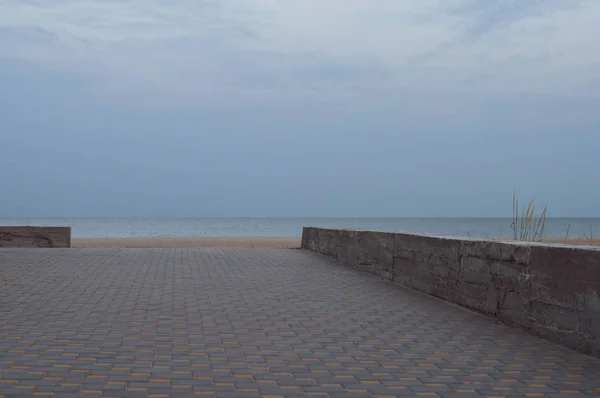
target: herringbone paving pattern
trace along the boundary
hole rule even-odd
[[[317,254],[293,250],[226,249],[38,249],[34,250],[0,249],[0,396],[106,396],[121,397],[216,396],[220,397],[295,396],[367,397],[372,396],[431,396],[454,397],[485,396],[600,396],[600,362],[496,323],[492,320],[342,266]]]

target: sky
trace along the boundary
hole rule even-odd
[[[511,217],[513,190],[525,201],[535,198],[538,205],[548,205],[548,216],[600,217],[600,50],[600,1],[594,0],[148,0],[0,0],[0,217]]]

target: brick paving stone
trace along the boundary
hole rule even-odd
[[[506,326],[487,318],[348,268],[317,254],[295,250],[245,249],[0,249],[0,396],[205,397],[315,396],[344,397],[432,396],[447,397],[494,396],[600,396],[600,362]]]

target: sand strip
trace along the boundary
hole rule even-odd
[[[195,248],[208,247],[224,248],[228,247],[233,248],[300,248],[301,238],[259,237],[180,237],[176,238],[72,238],[72,247],[81,248]],[[578,238],[568,238],[567,245],[590,245],[586,239]],[[559,238],[547,238],[544,243],[553,243],[564,244],[566,240]],[[507,238],[499,238],[491,240],[506,241],[511,239]],[[594,245],[600,245],[600,240],[595,239]]]
[[[196,248],[207,247],[230,248],[300,248],[301,238],[257,237],[179,237],[175,238],[72,238],[72,247],[79,248]]]
[[[565,242],[565,238],[546,238],[540,243],[557,244],[562,244],[572,246],[600,246],[600,239],[594,238],[592,242],[584,238],[568,238]],[[490,239],[496,241],[501,241],[514,242],[514,240],[510,238],[495,238],[497,239]]]

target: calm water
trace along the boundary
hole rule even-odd
[[[28,219],[24,218],[12,219],[0,218],[0,225],[71,226],[74,238],[133,237],[299,237],[303,226],[311,226],[394,232],[404,232],[459,236],[482,237],[509,237],[513,234],[510,228],[511,220],[500,218],[447,218],[437,219],[431,218],[417,219],[393,218],[261,218],[163,219],[132,219],[52,218]],[[595,236],[600,236],[600,218],[555,218],[547,220],[546,226],[548,237],[564,237],[568,225],[571,224],[570,237],[580,237],[589,232],[591,225]]]

